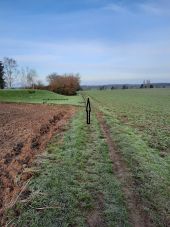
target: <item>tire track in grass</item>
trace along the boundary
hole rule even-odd
[[[101,129],[100,124],[95,113],[91,113],[91,124],[87,126],[89,134],[88,144],[86,149],[91,151],[91,158],[88,160],[95,160],[96,164],[96,168],[98,177],[98,185],[92,194],[96,194],[93,199],[95,200],[93,209],[87,217],[87,222],[89,227],[113,227],[120,226],[129,227],[131,226],[128,221],[128,217],[127,212],[126,205],[124,202],[124,197],[119,182],[113,173],[112,167],[112,163],[109,156],[109,147]],[[93,173],[91,167],[89,167],[87,162],[87,172]]]
[[[105,227],[107,226],[106,221],[104,215],[104,195],[94,184],[90,191],[91,196],[92,194],[93,202],[93,208],[89,211],[87,215],[86,222],[88,227]],[[86,153],[89,153],[89,157],[86,164],[86,168],[85,170],[88,175],[97,175],[99,174],[96,163],[94,162],[95,158],[97,161],[98,159],[100,160],[98,153],[97,155],[96,153],[98,146],[98,136],[96,133],[96,126],[95,124],[93,125],[88,125],[85,127],[88,143],[86,143]],[[93,170],[92,161],[95,168]],[[93,114],[93,117],[94,121],[96,120]],[[87,177],[87,178],[89,181],[91,177]],[[97,144],[96,142],[97,140]]]
[[[110,154],[110,157],[113,163],[113,169],[116,174],[118,179],[121,183],[124,194],[129,212],[129,216],[130,222],[134,227],[148,227],[153,226],[148,216],[143,212],[142,207],[140,203],[140,200],[133,190],[134,186],[133,180],[128,169],[121,156],[119,152],[115,149],[115,145],[112,140],[109,128],[105,121],[101,112],[97,112],[97,118],[100,124],[100,126],[105,137],[107,142]]]

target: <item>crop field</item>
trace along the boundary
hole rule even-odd
[[[51,226],[110,227],[118,226],[133,227],[166,227],[170,225],[170,199],[170,119],[170,89],[130,89],[126,90],[83,91],[77,96],[66,97],[43,91],[30,92],[26,91],[0,91],[0,145],[0,152],[1,180],[0,184],[1,220],[1,226],[25,226],[42,227]],[[89,96],[91,107],[91,122],[87,125],[86,120],[85,101]],[[60,103],[55,99],[60,96]],[[12,98],[11,92],[15,94]],[[5,96],[3,92],[7,92]]]
[[[96,107],[97,111],[100,110],[103,114],[109,128],[111,137],[120,153],[121,156],[127,164],[128,168],[129,168],[134,180],[134,189],[140,197],[143,208],[149,215],[155,226],[168,226],[170,221],[169,217],[170,197],[170,89],[152,89],[137,90],[132,90],[97,91],[91,91],[86,94],[90,97]]]
[[[138,89],[136,90],[126,90],[104,91],[94,91],[87,93],[98,103],[100,103],[103,108],[113,114],[115,118],[128,127],[133,128],[136,133],[141,135],[143,139],[147,142],[150,147],[158,150],[161,156],[166,156],[170,151],[170,142],[169,138],[170,126],[170,89],[154,89],[152,90],[148,89],[142,90]]]

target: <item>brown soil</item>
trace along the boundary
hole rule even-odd
[[[106,224],[103,217],[103,211],[104,201],[103,194],[101,193],[97,195],[96,203],[95,205],[95,209],[88,215],[87,219],[87,223],[89,227],[106,227]]]
[[[121,182],[129,213],[129,220],[132,226],[137,227],[148,227],[153,226],[147,214],[145,213],[143,208],[139,197],[135,192],[135,185],[126,164],[123,160],[120,153],[119,152],[116,148],[111,137],[110,131],[103,117],[102,113],[97,113],[97,117],[99,121],[102,130],[107,142],[109,149],[110,153],[110,157],[113,163],[113,168],[114,172],[117,176],[118,180]]]
[[[24,185],[27,180],[31,178],[32,174],[28,172],[24,172],[25,169],[31,166],[31,164],[36,155],[43,151],[47,143],[55,133],[64,130],[64,126],[70,117],[75,113],[76,109],[73,107],[65,106],[65,107],[57,105],[57,106],[42,105],[26,104],[23,105],[19,104],[0,104],[0,220],[2,219],[5,208],[11,207]]]
[[[103,221],[100,214],[97,210],[93,211],[89,216],[87,222],[89,226],[90,227],[104,227],[105,225],[103,222]]]

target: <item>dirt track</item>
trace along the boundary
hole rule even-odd
[[[13,202],[20,191],[25,182],[31,177],[31,173],[24,173],[24,169],[30,166],[35,155],[41,152],[54,133],[62,130],[67,121],[75,112],[75,108],[71,107],[40,105],[27,104],[23,105],[17,104],[0,104],[0,219],[1,219],[4,209],[10,206]]]

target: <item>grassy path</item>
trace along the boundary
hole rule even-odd
[[[112,163],[109,157],[109,149],[94,113],[92,119],[93,124],[87,127],[85,119],[84,109],[81,109],[73,119],[67,132],[64,136],[58,134],[51,142],[48,147],[45,154],[39,157],[35,166],[36,174],[30,182],[28,190],[22,194],[20,200],[16,205],[14,209],[7,212],[8,220],[13,220],[9,223],[13,226],[62,226],[130,226],[124,197],[121,188],[120,184],[113,172]]]
[[[100,125],[107,142],[109,148],[110,156],[111,161],[112,159],[114,173],[116,174],[117,178],[121,183],[122,184],[122,188],[125,198],[126,202],[126,206],[128,207],[129,218],[132,225],[136,227],[142,227],[153,226],[151,223],[149,218],[147,214],[143,212],[142,207],[140,201],[140,199],[133,189],[134,185],[134,182],[132,178],[129,170],[125,162],[122,157],[121,153],[117,150],[116,146],[113,141],[110,131],[110,130],[101,112],[98,112],[97,114]]]

